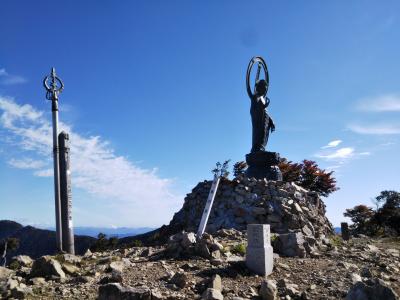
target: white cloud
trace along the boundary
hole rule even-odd
[[[25,83],[26,81],[26,79],[20,76],[16,75],[9,74],[3,67],[1,70],[0,68],[0,84],[7,85],[12,85],[16,84]]]
[[[321,153],[316,155],[317,157],[322,158],[328,160],[338,160],[340,161],[344,159],[347,159],[353,156],[354,154],[354,148],[348,147],[343,147],[345,148],[340,148],[332,152],[326,153]]]
[[[363,156],[367,156],[371,155],[371,152],[367,151],[363,152],[361,152],[357,154]]]
[[[320,148],[324,149],[336,147],[343,142],[341,141],[343,140],[334,140],[330,142],[326,145]]]
[[[53,175],[53,171],[54,173],[53,169],[44,169],[36,171],[34,173],[35,176],[40,177],[52,177]]]
[[[329,171],[334,171],[340,168],[341,167],[340,163],[339,165],[334,165],[326,167],[326,170]]]
[[[362,111],[381,112],[391,112],[400,111],[400,95],[396,94],[384,94],[386,95],[381,95],[376,97],[370,98],[366,98],[359,101],[356,108]]]
[[[354,132],[360,134],[379,135],[383,135],[400,134],[400,124],[378,124],[368,125],[350,124],[347,128]]]
[[[84,136],[76,132],[69,126],[60,122],[60,129],[69,133],[71,144],[71,166],[73,187],[80,188],[94,195],[99,199],[103,199],[112,210],[104,212],[109,216],[114,216],[120,226],[153,226],[168,222],[172,217],[173,213],[181,206],[182,198],[171,191],[172,180],[160,178],[156,173],[156,169],[150,170],[140,168],[123,156],[116,155],[108,142],[99,136]],[[28,105],[21,105],[9,98],[0,97],[0,127],[4,128],[13,138],[13,144],[26,153],[30,153],[48,160],[48,164],[37,169],[33,174],[41,177],[52,176],[51,164],[52,146],[52,126],[43,113]],[[18,165],[18,158],[14,158],[14,166]]]
[[[8,164],[13,167],[20,169],[39,169],[45,166],[46,166],[46,162],[45,162],[41,160],[36,160],[29,158],[24,158],[20,159],[12,159],[8,161]]]

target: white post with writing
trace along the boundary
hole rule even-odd
[[[218,187],[220,181],[220,177],[216,174],[215,174],[207,200],[206,204],[200,223],[197,233],[197,239],[200,239],[203,234],[205,230],[210,213],[215,197]]]

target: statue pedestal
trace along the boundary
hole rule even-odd
[[[246,160],[248,167],[246,172],[246,176],[250,178],[253,177],[257,179],[261,179],[266,178],[267,180],[282,181],[282,174],[278,166],[280,159],[279,153],[274,152],[262,151],[258,152],[250,153],[246,155]]]

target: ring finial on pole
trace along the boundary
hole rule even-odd
[[[58,96],[60,92],[61,93],[64,88],[64,84],[62,81],[56,74],[55,68],[53,67],[51,71],[51,74],[45,77],[43,81],[43,84],[47,92],[46,95],[46,99],[51,100],[58,100]]]

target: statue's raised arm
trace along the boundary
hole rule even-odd
[[[265,81],[266,83],[266,87],[265,94],[267,93],[269,84],[269,76],[267,66],[263,58],[259,56],[255,56],[257,57],[253,57],[249,63],[247,70],[246,79],[246,84],[247,92],[251,100],[252,99],[253,99],[255,95],[256,91],[255,91],[257,83],[259,80],[261,69],[262,68],[263,68]],[[251,73],[254,63],[258,63],[256,77],[254,85],[254,93],[250,85],[250,81]]]

